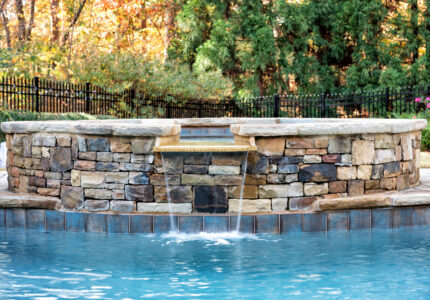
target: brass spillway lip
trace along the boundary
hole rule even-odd
[[[153,150],[155,152],[240,152],[253,151],[257,150],[257,146],[249,144],[248,145],[240,144],[235,144],[232,142],[217,142],[195,141],[182,141],[176,144],[164,145],[159,145],[154,147]]]

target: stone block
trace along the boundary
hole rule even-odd
[[[390,177],[395,177],[401,174],[400,163],[401,162],[395,161],[397,162],[392,162],[383,164],[383,177],[387,178]]]
[[[129,182],[129,173],[127,172],[106,172],[104,176],[105,176],[105,179],[106,183],[113,183],[124,184]],[[101,174],[103,174],[102,172]]]
[[[303,161],[303,157],[299,157],[289,156],[287,157],[270,157],[269,161],[271,165],[272,164],[278,164],[276,165],[285,164],[295,164],[302,163]]]
[[[72,170],[71,173],[71,185],[74,186],[80,186],[81,184],[81,171],[77,170]]]
[[[110,190],[104,189],[96,189],[86,188],[84,191],[85,198],[99,199],[103,199],[107,200],[108,199],[112,199],[112,193]]]
[[[154,199],[153,194],[153,187],[150,185],[126,185],[125,188],[125,196],[126,200],[132,201],[147,202],[153,202]]]
[[[334,182],[329,182],[328,186],[329,192],[330,193],[342,193],[346,192],[347,188],[347,181],[332,181]]]
[[[402,147],[400,146],[396,146],[394,149],[395,156],[394,160],[397,161],[401,161],[402,159]]]
[[[276,173],[278,169],[278,166],[274,164],[270,164],[269,167],[269,172],[272,173]]]
[[[408,174],[404,174],[396,177],[396,189],[399,190],[403,190],[409,188],[409,176]]]
[[[136,171],[147,172],[151,170],[151,165],[149,164],[140,164],[124,163],[120,163],[119,167],[120,171]],[[164,173],[163,171],[162,173]]]
[[[306,154],[306,149],[297,149],[292,148],[288,149],[285,149],[284,154],[284,156],[288,157],[289,156],[302,156]]]
[[[141,212],[150,213],[169,213],[169,204],[167,203],[137,203],[137,211]],[[191,213],[192,211],[192,204],[190,203],[171,203],[170,206],[173,214],[174,213]]]
[[[349,137],[330,137],[329,140],[328,149],[328,153],[351,153],[351,149],[352,139]]]
[[[154,174],[150,175],[150,184],[153,185],[165,185],[165,174]],[[180,175],[167,175],[168,183],[170,185],[180,185],[181,177]]]
[[[47,180],[46,181],[46,186],[49,188],[60,188],[61,184],[61,181],[63,180],[59,180],[49,179]]]
[[[78,154],[78,158],[84,160],[91,160],[95,161],[97,158],[97,152],[79,152]]]
[[[36,193],[42,196],[51,196],[58,197],[60,194],[60,189],[48,188],[38,188]]]
[[[245,183],[245,184],[250,185],[258,185],[265,184],[266,182],[266,175],[250,174],[246,174]]]
[[[314,139],[310,138],[287,138],[286,141],[286,148],[297,148],[301,149],[314,148]]]
[[[184,173],[191,174],[207,174],[208,170],[208,166],[204,165],[184,165]]]
[[[227,212],[228,206],[228,202],[226,188],[218,186],[195,186],[194,189],[194,209],[196,212],[217,213],[223,213]]]
[[[366,180],[365,183],[365,189],[368,190],[375,190],[379,189],[380,185],[378,184],[380,183],[379,180]]]
[[[352,166],[352,155],[350,154],[342,154],[341,156],[340,163],[335,163],[336,166]]]
[[[108,138],[87,138],[87,147],[88,151],[105,152],[109,152],[110,150],[110,142]]]
[[[114,153],[113,156],[113,161],[118,162],[130,162],[130,154],[128,153]]]
[[[316,148],[327,148],[329,144],[329,139],[330,138],[322,136],[324,137],[318,137],[314,138],[315,149]]]
[[[96,157],[97,157],[97,161],[106,162],[111,162],[113,159],[113,153],[109,152],[97,152]]]
[[[271,200],[269,199],[254,199],[256,200],[243,199],[242,202],[242,206],[241,208],[243,213],[251,213],[266,212],[270,212],[271,210]],[[228,212],[233,213],[237,213],[239,210],[240,203],[240,199],[229,199],[228,202]]]
[[[55,147],[56,145],[56,137],[54,136],[46,136],[38,134],[34,134],[32,140],[32,145],[37,146],[51,147]]]
[[[251,152],[248,157],[247,172],[247,173],[252,174],[268,174],[269,172],[269,159],[265,156],[258,155],[256,152]]]
[[[62,173],[58,172],[44,172],[44,177],[47,179],[61,179],[62,177]]]
[[[56,148],[51,148],[50,153],[49,163],[49,167],[51,171],[63,172],[71,170],[73,167],[72,159],[71,154],[71,150],[72,149],[68,148],[54,147]]]
[[[300,211],[304,210],[305,211],[309,210],[313,210],[312,206],[315,201],[317,201],[317,197],[293,197],[295,198],[290,198],[289,203],[289,210],[294,211]]]
[[[395,156],[394,149],[378,149],[376,150],[375,151],[375,158],[374,163],[377,164],[383,164],[381,163],[391,162],[395,160]]]
[[[81,137],[78,137],[77,136],[76,141],[78,148],[79,152],[86,152],[88,151],[87,144],[85,138]],[[75,138],[73,138],[72,141],[72,145],[73,145]]]
[[[131,147],[132,153],[137,154],[148,154],[152,153],[152,149],[153,149],[155,143],[155,139],[153,138],[140,138],[138,139],[133,139],[131,142]]]
[[[272,211],[284,211],[288,209],[288,198],[273,198],[272,201]]]
[[[14,146],[12,149],[13,154],[20,156],[23,156],[23,147],[20,147]]]
[[[304,186],[304,195],[307,196],[313,196],[327,194],[328,192],[328,183],[317,184],[315,183],[305,183]]]
[[[111,211],[122,212],[132,212],[136,210],[136,202],[132,201],[121,201],[114,200],[110,201],[110,209]]]
[[[361,165],[357,167],[357,179],[365,180],[369,180],[371,179],[372,169],[372,165]]]
[[[393,136],[389,134],[380,134],[375,136],[375,149],[389,149],[394,147],[395,145],[394,143]]]
[[[267,177],[267,183],[271,184],[284,183],[285,177],[285,175],[283,174],[268,174]],[[295,174],[296,176],[298,175],[296,174]]]
[[[130,172],[129,175],[129,183],[132,184],[145,184],[143,185],[149,184],[149,176],[147,173],[139,172]]]
[[[46,179],[41,177],[33,176],[29,176],[28,181],[28,185],[32,186],[41,187],[45,187],[46,183]]]
[[[403,160],[405,161],[413,159],[412,135],[410,134],[405,134],[401,136],[402,157]]]
[[[356,140],[352,142],[352,164],[355,165],[372,164],[374,160],[375,156],[375,150],[374,143],[373,141],[361,140]]]
[[[342,180],[349,180],[356,179],[357,177],[357,169],[354,165],[353,167],[337,167],[337,179]]]
[[[42,158],[49,158],[50,156],[50,148],[46,147],[41,147],[41,154]]]
[[[118,200],[125,199],[125,191],[122,189],[113,189],[112,192],[112,199]]]
[[[169,174],[179,174],[183,172],[184,162],[183,155],[181,155],[177,153],[165,153],[163,154],[164,162],[164,166],[163,166],[161,154],[160,153],[156,153],[154,162],[155,166],[156,169],[158,173],[163,173],[167,172]]]
[[[392,178],[385,178],[380,180],[380,188],[383,189],[390,190],[394,190],[396,187],[396,178],[394,177]]]
[[[378,179],[383,178],[384,174],[384,169],[383,165],[374,165],[373,164],[372,169],[371,179]]]
[[[59,136],[61,137],[57,137],[57,145],[60,147],[70,147],[71,145],[71,137],[65,136]]]
[[[228,153],[230,154],[222,153],[213,153],[212,158],[212,165],[240,165],[240,161],[238,164],[238,159],[243,156],[239,153]],[[211,163],[211,157],[210,153],[199,153],[187,153],[184,157],[184,164],[189,165],[206,165]]]
[[[306,155],[326,155],[327,153],[327,149],[306,149]]]
[[[207,175],[187,174],[182,174],[181,177],[181,184],[186,185],[214,185],[214,176]]]
[[[324,182],[333,181],[337,180],[337,175],[336,166],[332,164],[314,164],[310,165],[303,165],[299,172],[299,182]]]
[[[131,148],[131,144],[130,140],[126,139],[116,138],[111,138],[110,142],[110,146],[111,152],[128,153],[132,151]]]
[[[285,144],[285,138],[279,137],[270,138],[266,138],[258,137],[260,138],[256,138],[256,141],[257,151],[262,154],[268,156],[280,156],[284,154]]]
[[[278,173],[289,174],[291,174],[299,172],[299,168],[298,165],[294,164],[279,164],[278,167]]]
[[[214,185],[238,185],[242,184],[243,178],[243,176],[239,175],[215,175],[214,178]]]
[[[11,146],[18,147],[23,145],[23,138],[27,135],[14,134],[12,138],[11,144],[13,145]],[[41,145],[36,145],[39,146]]]
[[[254,185],[244,185],[243,193],[243,197],[241,198],[253,199],[258,198],[258,186]],[[236,198],[240,199],[240,197],[241,185],[237,186],[229,186],[228,189],[228,198]]]
[[[107,200],[86,200],[85,203],[85,209],[89,211],[105,211],[109,210],[109,201]]]
[[[298,175],[297,173],[295,174],[286,174],[284,178],[284,182],[287,183],[295,182],[298,181]]]
[[[351,197],[357,196],[364,195],[364,181],[362,180],[352,180],[348,181],[348,195]]]
[[[320,155],[305,155],[303,158],[303,162],[306,163],[321,163],[322,161],[322,159]]]
[[[74,169],[79,170],[90,171],[94,171],[96,166],[96,162],[94,161],[81,160],[78,160],[74,161]]]
[[[322,161],[325,163],[340,163],[341,161],[341,155],[337,154],[327,154],[322,156]]]
[[[152,155],[132,154],[130,156],[130,162],[134,164],[139,163],[152,164],[154,161],[154,155],[150,154]]]
[[[228,166],[210,165],[209,168],[209,174],[216,175],[236,175],[240,174],[240,166]]]
[[[81,186],[87,188],[99,188],[104,187],[105,181],[105,176],[104,172],[100,172],[82,171],[81,174]]]
[[[259,188],[259,198],[279,198],[292,197],[303,196],[303,183],[299,182],[294,182],[294,183],[279,185],[260,185]]]
[[[63,207],[67,209],[79,209],[83,208],[84,204],[84,195],[83,188],[79,187],[65,186],[61,186],[61,189],[60,196]]]
[[[32,146],[31,152],[31,156],[34,158],[42,158],[42,147],[38,147],[34,146],[33,148]]]
[[[224,153],[220,152],[222,153],[213,153],[212,156],[212,160],[211,164],[214,165],[240,166],[243,163],[245,159],[245,155],[243,153],[237,152],[228,152]],[[205,158],[201,160],[202,164],[209,164],[210,159],[207,157],[203,157]]]
[[[96,165],[96,171],[118,171],[120,170],[120,166],[119,163],[113,162],[97,162]]]
[[[192,202],[193,200],[193,194],[191,186],[169,186],[169,191],[170,199],[172,203],[179,203]],[[166,186],[154,186],[154,198],[156,202],[168,202]]]

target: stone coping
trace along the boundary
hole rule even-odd
[[[420,119],[409,120],[405,119],[305,119],[283,118],[205,118],[201,119],[132,119],[108,120],[62,121],[33,121],[3,122],[0,127],[4,133],[24,133],[43,132],[124,136],[166,136],[179,135],[182,127],[192,126],[211,127],[230,126],[233,134],[244,136],[295,136],[328,135],[370,134],[385,133],[400,133],[421,130],[427,125],[427,121]]]
[[[240,231],[249,234],[295,234],[305,232],[325,232],[341,230],[346,230],[392,228],[411,226],[430,226],[430,206],[418,206],[416,207],[405,207],[366,209],[341,211],[332,211],[316,213],[272,214],[242,215]],[[109,234],[161,234],[170,232],[170,217],[165,215],[152,215],[97,213],[77,212],[36,209],[11,208],[7,209],[0,208],[0,230],[4,228],[19,228],[34,229],[42,231],[57,231],[90,232]],[[181,233],[189,233],[193,234],[202,232],[215,233],[236,231],[237,216],[219,215],[200,215],[186,216],[180,215],[173,217],[176,226]]]

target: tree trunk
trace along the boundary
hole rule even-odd
[[[83,0],[80,5],[78,9],[75,13],[71,23],[66,31],[63,36],[62,42],[62,46],[64,46],[66,44],[70,34],[70,32],[77,22],[82,11],[84,7],[87,0]]]
[[[59,42],[60,36],[60,34],[58,12],[60,0],[51,0],[50,3],[50,13],[51,29],[51,42]]]
[[[31,35],[32,29],[34,26],[34,20],[35,8],[35,4],[36,0],[31,0],[30,9],[30,17],[28,26],[26,34],[26,39],[29,40],[31,39]]]
[[[164,58],[165,62],[168,58],[168,49],[170,45],[171,41],[173,37],[173,32],[175,24],[176,12],[176,6],[174,2],[175,1],[169,1],[165,8],[164,23]]]
[[[3,11],[1,11],[2,23],[4,27],[6,40],[7,46],[9,48],[13,47],[12,46],[11,43],[10,32],[8,24],[8,19],[5,15]]]
[[[411,51],[410,58],[411,56],[411,64],[414,64],[415,62],[418,58],[419,39],[418,35],[419,31],[418,16],[419,10],[418,12],[418,7],[417,0],[411,0],[410,2],[411,18],[411,27],[413,35],[412,35],[415,40],[416,41],[409,41],[415,43],[416,43],[413,47]]]
[[[24,15],[23,1],[21,0],[15,0],[15,14],[16,12],[18,22],[17,27],[17,32],[16,34],[19,42],[25,40],[26,34],[26,23]]]

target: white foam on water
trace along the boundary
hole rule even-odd
[[[252,234],[248,234],[240,233],[236,231],[231,232],[209,233],[205,232],[195,233],[183,233],[173,231],[161,235],[161,237],[169,240],[167,244],[174,242],[179,243],[191,241],[206,241],[215,242],[214,245],[230,245],[231,241],[235,241],[245,239],[249,239],[258,240],[259,238]]]

